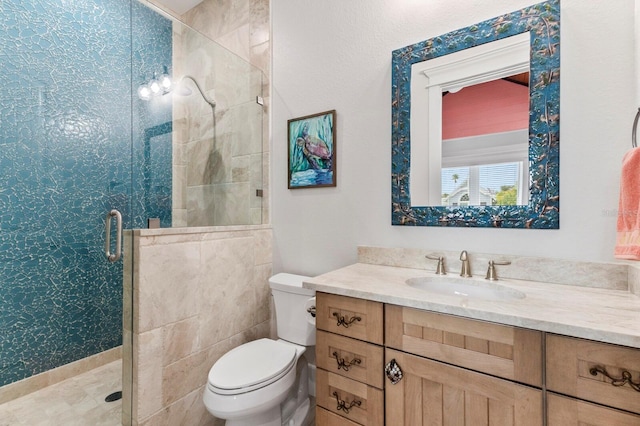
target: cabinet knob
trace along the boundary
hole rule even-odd
[[[394,385],[398,383],[402,380],[403,374],[402,370],[398,364],[395,359],[390,360],[385,366],[385,373],[387,377],[391,382]]]

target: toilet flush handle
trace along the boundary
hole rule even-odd
[[[315,318],[316,316],[316,306],[310,306],[307,310],[307,311],[311,316]]]

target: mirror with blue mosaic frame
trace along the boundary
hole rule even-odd
[[[560,4],[559,0],[550,0],[467,27],[395,50],[392,57],[392,224],[414,226],[493,227],[539,229],[559,229],[559,170]],[[415,136],[412,140],[412,67],[417,64],[475,48],[515,36],[525,37],[529,36],[529,103],[528,149],[529,193],[528,203],[523,205],[431,206],[413,206],[410,188],[411,172],[417,173],[421,171],[416,164],[412,164],[412,144],[415,151],[423,141]]]

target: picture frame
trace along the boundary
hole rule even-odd
[[[333,187],[337,186],[336,175],[336,110],[331,110],[288,120],[288,189],[320,187]]]

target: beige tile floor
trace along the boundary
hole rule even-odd
[[[9,402],[0,406],[0,426],[103,426],[116,426],[121,425],[121,414],[122,400],[106,403],[104,398],[113,392],[121,390],[121,361],[118,360],[28,395]]]

